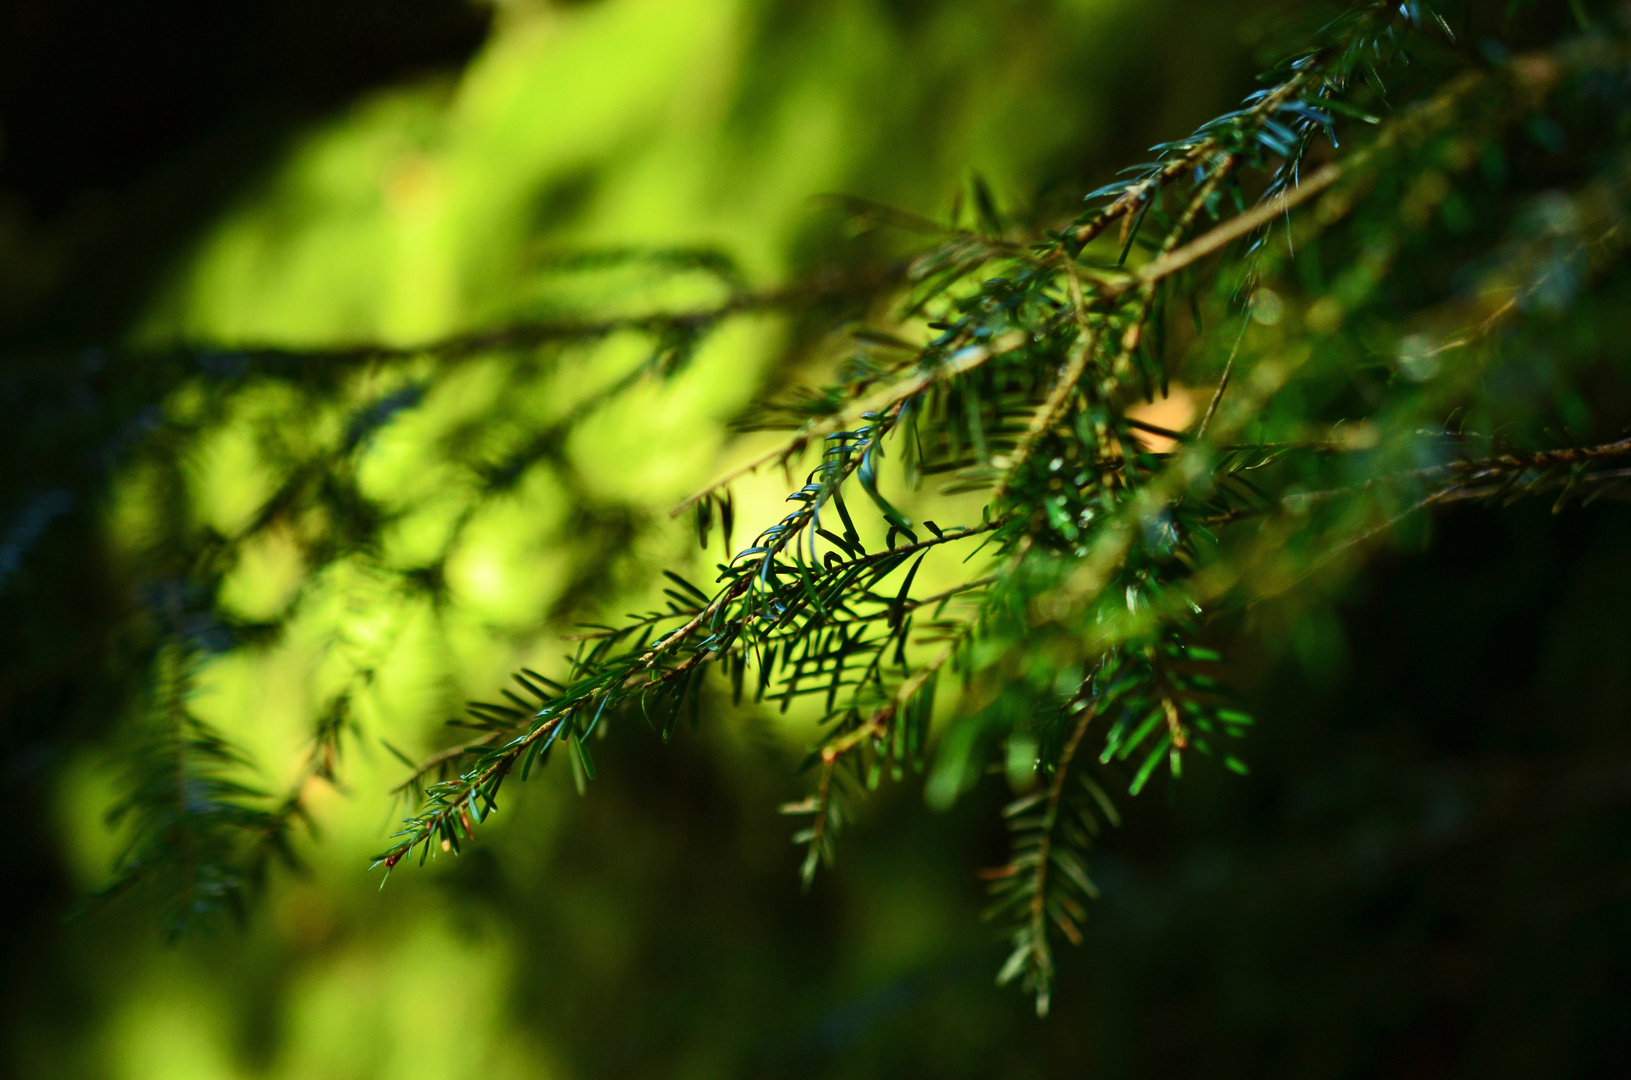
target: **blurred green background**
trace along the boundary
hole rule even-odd
[[[167,944],[140,903],[111,904],[64,922],[72,897],[105,883],[120,840],[104,823],[121,771],[109,737],[127,721],[98,697],[83,657],[6,689],[6,773],[13,807],[0,1053],[11,1076],[132,1078],[1592,1075],[1631,1048],[1630,834],[1631,578],[1620,555],[1631,512],[1610,506],[1552,521],[1543,508],[1454,511],[1436,524],[1441,553],[1393,555],[1329,608],[1267,610],[1239,632],[1240,682],[1260,706],[1248,780],[1203,772],[1138,800],[1095,864],[1104,893],[1083,948],[1066,951],[1051,1020],[990,983],[1003,949],[981,922],[977,869],[1003,861],[1000,780],[945,813],[929,813],[915,783],[882,792],[807,896],[777,803],[804,793],[795,769],[807,728],[719,707],[667,747],[632,725],[611,732],[586,797],[560,767],[518,791],[472,852],[379,884],[362,870],[389,830],[400,767],[380,738],[416,756],[446,743],[444,720],[525,663],[551,671],[571,621],[641,605],[655,565],[697,566],[694,544],[662,511],[746,449],[725,423],[807,357],[782,316],[734,321],[680,378],[609,403],[497,498],[476,498],[461,457],[490,458],[643,359],[637,343],[614,335],[545,369],[492,356],[465,361],[371,431],[349,465],[358,489],[394,514],[378,551],[309,568],[299,521],[257,532],[224,575],[219,604],[242,622],[283,620],[276,638],[226,651],[201,671],[195,710],[253,751],[270,789],[297,775],[314,713],[348,686],[358,727],[339,790],[311,781],[318,840],[299,843],[303,872],[278,872],[250,919]],[[978,170],[1015,214],[1046,214],[1249,91],[1260,37],[1303,5],[1192,0],[512,0],[487,9],[441,0],[404,6],[361,2],[227,15],[183,2],[64,21],[45,4],[16,6],[3,99],[0,219],[4,331],[13,347],[406,343],[530,317],[714,303],[738,279],[760,289],[889,250],[812,197],[836,191],[942,216]],[[300,455],[343,441],[356,404],[417,386],[399,372],[337,384],[328,403],[265,384],[223,398],[189,382],[168,388],[164,415],[191,439],[178,474],[116,468],[98,506],[97,567],[59,637],[93,652],[113,594],[180,529],[241,530]],[[570,256],[626,249],[725,252],[733,268],[692,260],[566,273]],[[435,564],[436,589],[404,593],[374,571]],[[744,491],[746,521],[771,512],[775,477]]]

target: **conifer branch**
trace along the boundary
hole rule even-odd
[[[843,430],[873,414],[893,409],[938,382],[948,381],[968,373],[990,360],[1016,350],[1025,344],[1024,336],[1015,332],[986,345],[969,345],[932,366],[926,366],[896,384],[883,387],[852,403],[836,414],[810,420],[787,442],[730,470],[671,509],[669,517],[678,517],[714,493],[767,465],[789,463],[813,442]]]
[[[1207,757],[1244,772],[1232,748],[1253,723],[1214,676],[1213,617],[1294,585],[1415,513],[1453,502],[1556,495],[1555,509],[1616,493],[1631,476],[1631,438],[1556,447],[1557,437],[1419,434],[1459,414],[1502,432],[1502,402],[1480,377],[1509,341],[1601,286],[1623,253],[1628,191],[1624,128],[1602,123],[1529,191],[1568,204],[1536,226],[1501,208],[1496,236],[1476,216],[1520,199],[1477,189],[1476,166],[1556,106],[1551,98],[1586,69],[1625,81],[1621,46],[1566,44],[1492,64],[1445,45],[1423,3],[1366,2],[1329,25],[1242,104],[1090,196],[1088,210],[1060,227],[1031,232],[1003,220],[983,183],[974,186],[975,228],[865,207],[871,216],[932,237],[910,262],[761,293],[742,290],[727,264],[692,261],[731,290],[711,307],[519,323],[416,345],[238,351],[254,373],[361,385],[357,407],[335,415],[345,433],[299,455],[246,530],[198,543],[188,572],[214,589],[255,534],[299,517],[316,565],[370,565],[396,509],[369,500],[355,475],[368,439],[464,359],[503,353],[528,370],[550,368],[522,354],[630,333],[650,339],[653,355],[544,421],[499,404],[448,439],[472,444],[507,423],[522,432],[498,456],[453,455],[472,489],[433,565],[381,571],[390,582],[440,596],[442,563],[477,510],[536,465],[548,465],[579,503],[567,441],[596,409],[647,379],[671,377],[725,320],[759,311],[815,311],[828,301],[889,300],[898,327],[921,315],[932,334],[856,330],[860,348],[822,388],[754,417],[785,432],[777,446],[727,471],[671,511],[694,511],[702,547],[717,516],[726,555],[710,582],[670,572],[652,609],[569,636],[577,651],[552,678],[524,669],[499,703],[470,702],[471,739],[425,756],[396,790],[414,803],[375,866],[458,851],[496,809],[503,784],[528,777],[562,743],[580,779],[594,776],[586,742],[606,722],[638,717],[665,739],[720,686],[755,706],[801,707],[819,731],[806,762],[815,790],[786,812],[804,816],[802,879],[830,860],[858,793],[935,761],[929,787],[937,801],[977,782],[992,747],[1006,747],[1016,788],[1030,753],[1044,782],[1009,806],[1015,853],[992,883],[1015,946],[1000,978],[1021,980],[1046,1013],[1057,968],[1053,933],[1077,943],[1094,889],[1084,853],[1114,809],[1088,769],[1120,770],[1131,795]],[[179,675],[165,714],[155,688],[149,720],[170,722],[132,773],[130,880],[169,865],[187,909],[244,895],[257,853],[282,848],[312,779],[335,781],[352,701],[384,660],[365,657],[315,728],[292,790],[276,803],[241,783],[242,755],[189,712]],[[791,503],[738,548],[732,483],[774,464],[788,470]],[[896,461],[908,486],[943,476],[970,524],[943,528],[883,494]],[[1208,384],[1227,357],[1194,432],[1135,412],[1160,386]],[[1412,66],[1384,111],[1370,79],[1408,56]],[[155,671],[205,655],[179,628]],[[604,601],[605,576],[584,582],[557,613]],[[388,365],[426,379],[378,389],[369,373]],[[957,671],[963,697],[936,717],[935,693]],[[948,575],[958,541],[988,559]],[[1171,451],[1147,450],[1150,432],[1173,439]],[[1268,518],[1262,536],[1226,525]],[[815,458],[801,485],[791,474],[805,454]],[[1462,298],[1443,283],[1479,282]],[[1266,242],[1284,219],[1288,244]]]

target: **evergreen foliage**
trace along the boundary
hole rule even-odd
[[[997,980],[1020,984],[1046,1014],[1059,940],[1078,942],[1096,892],[1088,853],[1118,821],[1117,800],[1201,766],[1249,772],[1251,709],[1231,693],[1224,644],[1266,598],[1330,592],[1390,536],[1429,540],[1431,510],[1446,503],[1546,497],[1558,512],[1621,496],[1631,475],[1630,417],[1594,415],[1586,396],[1593,381],[1623,378],[1624,219],[1631,201],[1631,59],[1622,12],[1608,4],[1439,6],[1408,0],[1353,6],[1292,50],[1247,100],[1086,197],[1087,209],[1069,221],[1008,212],[980,179],[946,223],[849,200],[856,222],[924,236],[909,259],[840,270],[778,292],[751,292],[723,255],[694,251],[610,252],[562,266],[563,274],[634,265],[713,280],[726,298],[713,307],[528,322],[425,345],[304,351],[182,349],[141,358],[153,382],[130,391],[126,420],[95,469],[132,455],[147,463],[150,499],[172,499],[200,437],[231,415],[280,440],[267,400],[291,398],[325,419],[325,440],[282,447],[290,468],[248,521],[230,535],[181,522],[142,553],[153,587],[126,629],[149,686],[118,814],[132,830],[114,890],[151,883],[169,903],[171,928],[244,903],[271,859],[286,858],[314,779],[336,782],[355,731],[350,700],[374,679],[387,636],[338,643],[348,668],[315,717],[306,767],[286,791],[264,791],[247,779],[245,754],[188,709],[189,670],[202,658],[278,632],[275,624],[231,623],[216,604],[222,578],[254,536],[296,521],[311,572],[359,574],[355,596],[397,588],[437,597],[447,550],[406,572],[374,557],[393,512],[370,501],[356,475],[360,447],[414,411],[461,363],[507,355],[505,404],[447,433],[444,464],[467,485],[463,522],[546,460],[567,469],[564,448],[599,404],[685,369],[708,334],[747,312],[792,312],[801,346],[818,356],[833,326],[847,334],[830,383],[765,401],[741,427],[782,432],[781,442],[676,507],[716,566],[704,573],[668,572],[658,608],[587,627],[558,671],[521,670],[499,699],[470,705],[464,741],[406,767],[404,823],[375,862],[384,873],[469,845],[515,783],[560,757],[583,787],[597,772],[591,741],[610,723],[647,725],[663,739],[725,705],[816,712],[821,731],[805,762],[810,796],[789,806],[808,886],[869,789],[921,775],[930,804],[946,806],[993,770],[1007,774],[1012,857],[986,873],[992,919],[1012,944]],[[643,363],[541,416],[527,399],[585,343],[636,334],[649,344]],[[575,512],[603,555],[578,571],[561,611],[592,605],[641,525],[624,512],[580,499]],[[16,572],[49,516],[65,512],[80,475],[32,496],[0,539],[0,581]],[[791,480],[780,520],[742,521],[734,489],[752,472],[780,468]],[[64,425],[49,417],[29,437],[33,455],[48,458]],[[6,391],[22,402],[50,372],[18,368]],[[180,385],[161,415],[150,387]]]

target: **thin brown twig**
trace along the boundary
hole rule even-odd
[[[1487,72],[1477,71],[1465,74],[1452,81],[1442,92],[1387,129],[1370,145],[1350,155],[1345,161],[1327,164],[1292,188],[1221,224],[1188,244],[1154,260],[1139,269],[1132,282],[1119,287],[1124,291],[1134,283],[1147,286],[1179,272],[1249,234],[1327,190],[1378,152],[1392,146],[1408,130],[1441,117],[1486,81]]]
[[[836,414],[810,421],[782,445],[732,469],[688,497],[669,511],[672,518],[680,515],[714,492],[768,464],[787,461],[803,451],[811,442],[843,430],[869,413],[878,412],[900,403],[934,383],[969,372],[993,358],[1018,349],[1028,341],[1027,335],[1016,332],[1001,336],[989,345],[971,346],[959,351],[940,364],[920,371],[902,381],[882,388],[855,402]]]
[[[1217,386],[1212,396],[1195,436],[1197,441],[1203,438],[1215,415],[1230,381],[1233,368],[1252,317],[1252,305],[1248,302],[1239,334],[1232,348]]]
[[[1001,500],[1013,478],[1028,458],[1033,445],[1051,426],[1075,389],[1091,360],[1096,346],[1097,334],[1088,321],[1081,282],[1073,260],[1067,259],[1065,264],[1072,305],[1078,325],[1078,337],[1068,359],[1047,398],[1035,412],[1028,426],[1011,455],[991,499],[994,504]]]
[[[1046,885],[1049,871],[1054,828],[1057,824],[1066,779],[1075,755],[1096,712],[1096,702],[1086,708],[1061,752],[1048,789],[1047,806],[1043,820],[1033,885],[1035,890],[1031,898],[1028,913],[1031,933],[1033,966],[1051,974],[1052,965],[1051,952],[1047,942],[1046,905]],[[1038,1012],[1046,1013],[1046,998],[1038,998]]]
[[[1161,168],[1158,173],[1132,186],[1114,202],[1089,221],[1071,230],[1070,235],[1079,249],[1101,234],[1118,218],[1130,218],[1157,191],[1207,160],[1217,152],[1221,144],[1216,136],[1208,136]],[[1259,122],[1301,91],[1315,78],[1322,74],[1322,65],[1316,62],[1306,65],[1303,70],[1260,100],[1249,112],[1251,122]]]
[[[1333,162],[1322,167],[1295,187],[1224,222],[1191,242],[1152,261],[1139,269],[1134,279],[1141,285],[1147,286],[1181,271],[1263,226],[1329,188],[1346,173],[1344,165]]]
[[[739,292],[713,307],[616,315],[598,319],[525,321],[404,345],[370,343],[305,349],[250,343],[235,347],[179,345],[162,350],[142,350],[138,355],[147,357],[178,352],[223,353],[251,362],[298,362],[304,364],[371,364],[431,356],[447,359],[462,359],[490,352],[534,347],[554,342],[578,342],[598,340],[622,332],[698,331],[738,315],[798,307],[835,297],[866,294],[897,284],[908,271],[905,263],[852,272],[832,272],[782,288],[756,292]]]

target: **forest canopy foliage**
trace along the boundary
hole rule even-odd
[[[131,356],[87,351],[65,375],[60,358],[7,369],[5,393],[26,402],[129,361],[124,422],[93,437],[44,410],[11,437],[46,477],[69,445],[96,441],[98,456],[15,506],[0,542],[0,583],[28,592],[35,545],[84,492],[114,474],[136,598],[109,634],[140,692],[107,705],[134,718],[121,734],[126,773],[110,817],[123,843],[107,893],[150,889],[172,931],[246,904],[273,864],[293,860],[314,793],[337,784],[364,743],[400,756],[399,825],[374,861],[381,878],[481,842],[482,826],[541,768],[569,769],[581,789],[617,762],[594,750],[611,725],[651,729],[659,738],[730,715],[780,713],[812,736],[801,770],[809,795],[788,805],[806,884],[834,857],[868,790],[912,781],[941,809],[983,782],[1009,785],[1010,858],[984,873],[992,920],[1011,944],[997,980],[1021,984],[1047,1013],[1059,941],[1079,942],[1097,890],[1090,853],[1143,788],[1205,767],[1250,774],[1253,709],[1231,684],[1227,642],[1273,602],[1320,603],[1387,543],[1431,544],[1436,507],[1544,498],[1556,512],[1624,496],[1631,471],[1630,417],[1602,411],[1591,388],[1625,380],[1624,218],[1631,200],[1631,25],[1613,3],[1442,5],[1363,2],[1313,27],[1287,28],[1282,59],[1238,108],[1164,145],[1064,214],[1048,199],[1022,210],[978,176],[945,221],[834,196],[857,236],[850,261],[765,290],[727,253],[698,246],[552,253],[547,314],[430,341],[321,347],[151,343]],[[588,555],[527,595],[554,615],[587,615],[561,660],[527,666],[452,723],[449,741],[421,756],[362,714],[405,620],[369,615],[408,595],[434,613],[461,574],[460,547],[495,507],[531,488],[557,510],[547,527],[589,537]],[[669,446],[661,388],[694,371],[709,341],[772,316],[786,323],[776,386],[737,416],[723,476],[673,505],[702,553],[700,565],[674,564],[629,616],[598,603],[627,584],[625,555],[662,527],[588,495],[583,471],[617,475],[594,425],[616,409],[646,429],[655,455],[713,455],[713,442]],[[242,747],[196,708],[199,672],[238,651],[262,648],[336,595],[309,585],[327,579],[355,612],[315,677],[298,774],[269,786]],[[202,457],[227,453],[257,461],[231,520],[197,513]],[[245,599],[237,576],[248,560],[293,565],[282,595]],[[502,528],[534,533],[546,525],[512,516]],[[583,364],[599,348],[618,362]]]

